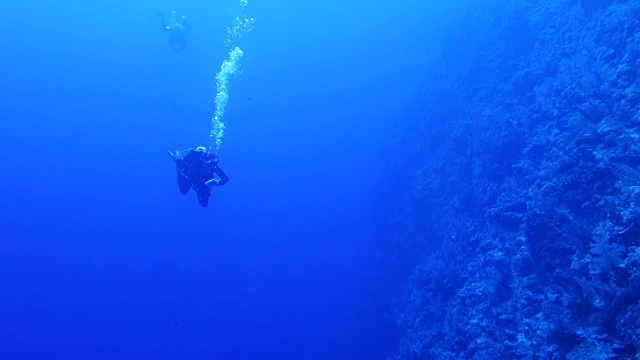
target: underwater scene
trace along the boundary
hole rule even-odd
[[[376,1],[224,0],[60,1],[4,0],[0,32],[0,152],[0,359],[269,360],[640,359],[640,0],[438,0]]]

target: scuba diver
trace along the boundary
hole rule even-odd
[[[176,51],[181,51],[185,49],[187,45],[187,35],[191,32],[191,27],[185,16],[178,17],[176,11],[172,10],[167,20],[164,13],[159,13],[149,18],[160,17],[161,23],[162,31],[169,34],[169,45]]]
[[[173,153],[167,149],[168,154],[174,161],[176,165],[179,191],[184,195],[188,193],[191,188],[196,192],[199,204],[203,207],[207,207],[210,195],[211,187],[216,186],[221,186],[228,182],[229,178],[218,166],[218,156],[210,150],[208,150],[204,147],[197,147],[194,149],[187,149]],[[216,174],[220,179],[214,178]]]

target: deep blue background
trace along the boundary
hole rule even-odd
[[[393,125],[409,112],[414,96],[423,84],[420,80],[452,10],[423,1],[250,1],[246,14],[256,19],[255,30],[244,37],[243,75],[232,80],[220,164],[232,180],[225,186],[214,190],[210,207],[200,208],[193,193],[183,198],[178,192],[174,170],[164,150],[192,147],[206,143],[215,92],[214,76],[227,54],[223,39],[239,9],[237,1],[67,1],[45,2],[8,0],[2,4],[0,75],[0,149],[4,155],[0,168],[0,353],[7,359],[381,359],[393,344],[394,326],[385,314],[387,309],[378,244],[384,235],[377,224],[386,204],[379,202],[378,189],[391,186],[382,162]],[[191,19],[193,30],[187,50],[173,53],[157,21],[146,16],[174,8]]]

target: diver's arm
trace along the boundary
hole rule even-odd
[[[165,17],[164,13],[160,13],[156,16],[160,17],[161,21],[161,27],[163,32],[168,32],[169,28],[167,26]]]
[[[229,180],[228,176],[218,167],[214,168],[214,173],[217,174],[220,179],[212,179],[208,180],[205,184],[209,187],[217,186],[221,186],[228,182]]]
[[[160,18],[161,20],[161,28],[163,32],[167,32],[169,29],[167,28],[167,24],[166,22],[164,13],[160,12],[160,13],[155,14],[147,17],[147,19]]]
[[[215,172],[220,178],[218,181],[218,186],[222,186],[223,185],[229,181],[229,179],[228,177],[220,167],[216,167]]]

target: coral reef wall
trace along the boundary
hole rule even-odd
[[[640,359],[640,1],[580,1],[576,0],[538,1],[487,1],[470,4],[460,21],[461,25],[436,63],[411,119],[401,124],[393,161],[398,184],[405,184],[393,218],[393,238],[409,247],[419,247],[422,253],[396,306],[397,322],[404,332],[397,351],[388,359]]]

